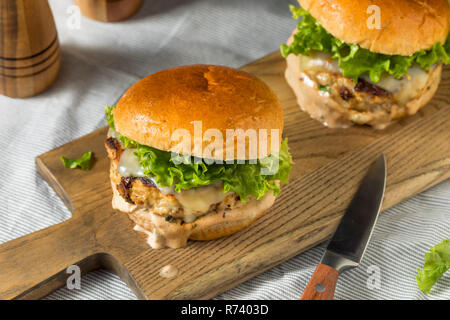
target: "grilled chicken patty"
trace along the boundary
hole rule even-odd
[[[365,113],[370,114],[382,111],[384,113],[389,114],[390,120],[395,120],[404,117],[408,114],[408,109],[405,103],[401,103],[397,98],[395,93],[384,89],[360,77],[356,84],[350,79],[345,77],[341,74],[326,71],[318,72],[304,71],[305,76],[299,80],[308,83],[313,82],[318,90],[322,91],[322,94],[328,95],[334,100],[338,102],[343,108],[356,111],[352,120],[356,123],[362,124],[368,122],[368,115],[366,118]],[[423,91],[429,89],[429,85],[425,85],[414,97],[421,95]]]
[[[193,215],[196,217],[214,212],[219,212],[233,209],[242,206],[239,196],[234,193],[227,193],[221,202],[213,203],[206,212],[189,212],[188,214],[183,206],[173,193],[168,193],[162,192],[154,182],[150,178],[144,177],[121,176],[118,169],[120,158],[124,150],[122,143],[117,138],[109,137],[105,142],[105,146],[107,150],[108,157],[111,161],[110,172],[110,176],[113,188],[115,188],[123,199],[130,204],[139,206],[142,209],[151,209],[153,213],[166,217],[167,220],[176,219],[191,219]],[[187,191],[180,191],[182,193]]]
[[[351,79],[343,76],[342,71],[339,67],[337,59],[333,59],[331,53],[311,52],[308,56],[300,54],[296,55],[290,54],[286,59],[288,66],[285,73],[286,79],[296,95],[299,106],[313,118],[332,128],[339,128],[348,127],[353,124],[368,125],[378,129],[383,129],[395,120],[414,114],[432,98],[437,89],[440,79],[442,65],[434,65],[428,70],[423,70],[419,65],[414,65],[408,69],[408,75],[396,80],[392,75],[383,74],[377,82],[372,82],[367,75],[360,77],[356,83]],[[292,42],[292,38],[288,42]]]

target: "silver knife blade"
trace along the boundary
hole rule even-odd
[[[371,166],[368,171],[344,215],[335,233],[329,243],[321,262],[334,268],[341,272],[354,267],[358,266],[362,259],[378,217],[382,205],[386,182],[386,159],[383,153]]]

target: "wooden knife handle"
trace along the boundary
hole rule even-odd
[[[332,300],[334,296],[335,289],[339,273],[336,269],[324,264],[319,264],[316,268],[314,273],[303,293],[300,299],[303,300]]]

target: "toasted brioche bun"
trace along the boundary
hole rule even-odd
[[[405,106],[392,105],[390,109],[386,108],[371,112],[360,111],[346,108],[330,96],[325,96],[321,95],[319,90],[308,85],[301,81],[300,61],[300,57],[292,54],[286,58],[287,67],[285,73],[285,77],[287,82],[292,89],[302,110],[306,112],[314,119],[318,120],[331,128],[349,127],[354,124],[365,125],[369,125],[377,129],[383,129],[393,122],[403,117],[417,113],[419,109],[426,105],[432,98],[437,91],[441,76],[442,68],[442,64],[431,69],[427,82],[422,92],[415,98],[407,102]],[[293,35],[288,39],[288,44],[293,41]],[[296,30],[292,33],[295,34]]]
[[[114,117],[116,129],[120,134],[141,144],[168,151],[204,158],[227,160],[262,158],[274,152],[279,145],[283,128],[282,107],[275,93],[261,80],[245,72],[222,66],[202,65],[194,65],[173,68],[155,73],[134,84],[122,97],[114,110]],[[245,146],[238,142],[227,149],[226,144],[227,129],[255,130],[258,137],[261,129],[267,129],[267,147],[258,146],[258,153],[250,152],[248,139],[242,140]],[[208,129],[214,129],[208,133],[218,132],[222,134],[223,142],[205,157],[205,149],[214,138],[207,142],[200,148],[194,148],[194,124],[200,120],[202,137]],[[278,130],[275,139],[276,143],[272,143],[272,129]],[[181,139],[186,133],[190,134],[191,139]],[[245,150],[245,154],[238,154],[237,150]]]
[[[450,20],[450,8],[447,0],[425,0],[421,1],[401,0],[298,0],[301,6],[320,22],[324,28],[334,36],[343,41],[350,44],[357,44],[364,48],[374,52],[392,55],[401,55],[408,56],[420,50],[428,50],[437,42],[444,43],[448,35]],[[368,8],[374,5],[378,6],[380,10],[380,29],[372,28],[372,26],[367,20],[375,13]]]

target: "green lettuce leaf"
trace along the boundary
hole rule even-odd
[[[280,194],[280,186],[275,182],[280,180],[280,184],[287,184],[292,164],[292,159],[288,149],[287,138],[282,143],[279,152],[252,163],[248,161],[242,164],[234,163],[217,163],[207,164],[203,159],[195,158],[188,162],[182,162],[183,156],[179,155],[174,157],[171,152],[164,151],[148,146],[142,145],[121,135],[119,137],[126,148],[137,148],[135,153],[144,169],[145,176],[154,178],[156,183],[162,187],[169,187],[174,185],[176,192],[202,186],[209,185],[217,181],[222,181],[224,186],[224,193],[231,191],[239,195],[240,199],[245,202],[250,194],[258,200],[272,189],[275,195]],[[110,127],[114,129],[113,108],[107,107],[105,111],[106,117],[111,120]]]
[[[115,130],[114,119],[113,114],[112,112],[115,107],[116,106],[109,107],[111,106],[106,106],[105,109],[106,122],[108,123],[109,127]]]
[[[416,63],[424,69],[428,69],[434,64],[442,63],[446,64],[450,64],[450,38],[447,38],[445,44],[437,43],[429,50],[422,50],[410,56],[388,55],[372,52],[355,44],[349,44],[345,43],[328,33],[322,26],[310,13],[303,9],[291,5],[290,9],[293,14],[294,19],[304,18],[297,25],[298,30],[294,37],[293,43],[289,45],[281,44],[281,53],[285,58],[290,54],[297,54],[308,55],[312,51],[318,51],[331,53],[333,59],[338,59],[343,75],[356,81],[362,75],[368,75],[373,82],[378,82],[384,73],[389,74],[399,79],[408,73],[408,68]]]
[[[450,239],[443,239],[441,243],[437,245],[430,249],[430,252],[425,253],[425,259],[423,269],[421,270],[418,269],[418,275],[416,278],[419,289],[424,292],[429,293],[434,284],[438,281],[445,272],[450,269]]]
[[[84,170],[89,170],[91,166],[92,152],[90,151],[88,152],[87,152],[80,158],[75,159],[71,159],[61,156],[60,159],[65,167],[68,168],[74,169],[78,168]]]

